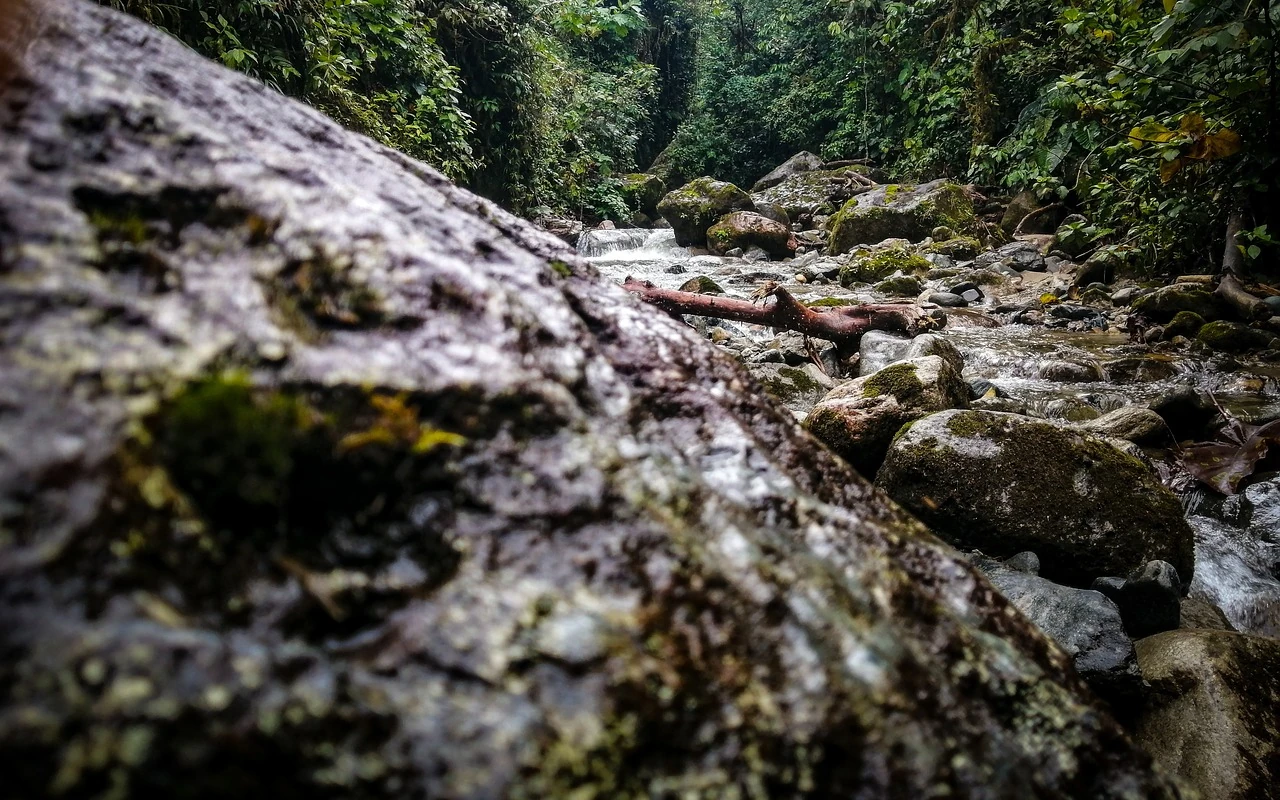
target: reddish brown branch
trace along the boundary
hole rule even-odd
[[[841,345],[855,344],[860,337],[869,330],[901,331],[915,335],[940,326],[932,317],[926,316],[918,306],[901,304],[865,305],[834,307],[820,311],[806,307],[780,286],[767,287],[767,294],[774,298],[774,303],[760,304],[719,296],[657,288],[652,283],[628,278],[622,287],[645,301],[674,314],[689,314],[769,326],[778,329],[791,330]]]

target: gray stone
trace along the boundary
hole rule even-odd
[[[1133,643],[1125,631],[1120,612],[1112,601],[1100,592],[1061,586],[1017,566],[978,557],[974,561],[997,589],[1038,627],[1051,637],[1071,658],[1076,669],[1096,692],[1111,701],[1126,701],[1138,694],[1142,683]]]
[[[863,335],[859,343],[859,376],[865,377],[875,373],[892,363],[905,359],[914,341],[908,335],[894,332],[872,330]]]
[[[947,548],[812,440],[728,355],[597,274],[560,241],[455,186],[429,167],[353,133],[117,11],[76,0],[37,4],[39,38],[0,26],[0,48],[23,53],[25,77],[0,107],[0,333],[0,501],[6,534],[0,540],[0,751],[6,796],[255,796],[395,798],[730,796],[1059,796],[1176,798],[1176,790],[1095,703],[1057,650]],[[59,156],[56,170],[29,158],[36,143]]]
[[[1097,577],[1129,574],[1153,560],[1169,561],[1184,576],[1193,570],[1193,536],[1177,499],[1142,462],[1121,452],[1107,441],[1045,421],[1009,414],[953,409],[916,421],[894,440],[876,481],[888,494],[958,547],[978,549],[1001,558],[1029,549],[1041,556],[1045,578],[1071,585],[1088,585]]]
[[[1149,443],[1168,438],[1168,426],[1159,414],[1147,408],[1136,406],[1127,406],[1107,413],[1100,417],[1079,424],[1080,429],[1102,436],[1121,439],[1141,444]]]
[[[964,297],[948,292],[934,292],[927,297],[928,301],[944,308],[953,307],[963,307],[967,305],[967,301]]]
[[[810,152],[803,151],[793,156],[756,182],[752,188],[752,192],[760,192],[775,187],[792,176],[821,169],[825,163],[820,157]]]

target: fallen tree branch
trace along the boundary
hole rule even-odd
[[[1032,220],[1038,219],[1051,211],[1060,210],[1065,206],[1060,202],[1056,202],[1034,209],[1029,212],[1020,220],[1013,233],[1014,236],[1022,235],[1027,224]]]
[[[622,287],[645,301],[673,314],[689,314],[769,326],[781,330],[790,330],[832,342],[842,349],[855,345],[863,334],[870,330],[898,331],[914,335],[941,327],[942,322],[926,314],[919,306],[903,304],[871,304],[834,307],[820,311],[805,306],[778,284],[766,284],[762,289],[761,296],[773,296],[774,303],[758,305],[750,301],[659,288],[647,281],[639,281],[628,277]]]

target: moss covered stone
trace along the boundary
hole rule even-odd
[[[1179,311],[1165,326],[1165,339],[1171,339],[1176,336],[1194,337],[1205,324],[1205,319],[1193,311]]]
[[[865,255],[856,255],[839,270],[839,282],[847,287],[856,283],[873,283],[884,279],[898,272],[909,276],[927,274],[932,266],[925,258],[905,247],[897,246],[870,251]]]
[[[707,229],[731,211],[754,211],[754,204],[750,196],[733,184],[703,176],[667,194],[657,206],[657,210],[672,226],[677,242],[681,246],[705,246]]]
[[[619,189],[630,210],[644,213],[650,216],[658,216],[657,206],[666,195],[668,190],[662,179],[654,175],[643,173],[623,175],[620,179]]]
[[[889,278],[876,284],[874,288],[877,292],[891,296],[912,297],[920,294],[923,290],[923,285],[918,278],[908,275]]]
[[[943,412],[920,420],[891,447],[876,480],[890,495],[956,545],[1004,558],[1030,549],[1041,557],[1045,577],[1065,584],[1089,586],[1095,577],[1129,574],[1154,559],[1172,563],[1187,585],[1193,566],[1193,536],[1177,499],[1144,464],[1100,438],[1046,422],[1012,414],[964,410]]]
[[[680,291],[704,294],[725,294],[724,290],[716,281],[709,277],[704,275],[699,275],[688,280],[679,287]]]
[[[1163,323],[1171,320],[1179,313],[1185,311],[1193,312],[1205,320],[1216,320],[1220,315],[1218,302],[1212,293],[1196,285],[1184,283],[1161,287],[1149,293],[1138,296],[1131,304],[1134,311],[1155,322]]]
[[[1240,323],[1221,321],[1205,323],[1195,335],[1198,340],[1212,349],[1217,351],[1238,353],[1256,349],[1264,349],[1270,347],[1275,337],[1268,333]]]
[[[977,239],[971,236],[955,236],[942,241],[937,241],[925,246],[925,252],[944,255],[959,261],[974,259],[984,249],[982,243]]]
[[[805,420],[805,425],[813,434],[865,476],[873,477],[895,436],[908,424],[931,413],[967,405],[969,392],[955,363],[941,355],[932,355],[890,365],[873,374],[836,387],[819,402]]]
[[[834,255],[847,252],[859,245],[874,244],[893,237],[917,241],[924,239],[937,227],[946,227],[958,233],[965,233],[973,229],[975,222],[972,200],[961,186],[943,180],[917,186],[895,185],[877,188],[849,200],[832,220],[829,252]]]

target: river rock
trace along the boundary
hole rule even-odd
[[[792,176],[821,169],[825,163],[819,156],[807,151],[803,151],[793,156],[760,179],[753,185],[752,192],[761,192],[776,186]]]
[[[1182,612],[1181,607],[1182,585],[1175,569],[1164,561],[1154,561],[1147,564],[1137,576],[1127,580],[1122,578],[1102,578],[1094,581],[1093,588],[1107,595],[1118,607],[1128,635],[1136,639],[1179,628]]]
[[[1103,380],[1105,376],[1100,365],[1094,362],[1082,363],[1063,360],[1045,360],[1038,365],[1038,376],[1042,379],[1050,381],[1076,383],[1095,382]]]
[[[668,188],[660,177],[645,173],[635,173],[621,176],[619,189],[630,209],[644,214],[650,217],[655,217],[659,215],[657,206],[668,192]]]
[[[858,368],[860,377],[869,376],[892,363],[906,359],[914,340],[906,334],[887,331],[876,331],[872,330],[863,335],[859,343],[859,353]]]
[[[38,3],[40,37],[15,47],[13,27],[0,28],[0,49],[22,53],[26,78],[0,105],[0,516],[0,755],[8,797],[440,797],[863,796],[1175,798],[1178,790],[1095,704],[1065,658],[951,551],[820,447],[724,353],[602,278],[557,239],[452,185],[438,173],[214,63],[146,24],[85,1]]]
[[[657,211],[671,224],[678,246],[688,247],[692,246],[701,247],[706,244],[708,228],[729,213],[736,211],[754,211],[754,205],[750,196],[733,184],[708,177],[701,177],[667,194],[657,206]]]
[[[937,356],[942,358],[950,364],[952,369],[959,374],[964,368],[964,361],[960,352],[950,340],[936,333],[926,333],[914,337],[910,342],[903,355],[903,359],[913,359],[931,356]]]
[[[1138,663],[1150,686],[1146,706],[1134,726],[1134,738],[1160,761],[1208,800],[1272,800],[1280,783],[1280,640],[1221,631],[1191,630],[1163,633],[1137,642]]]
[[[959,372],[950,361],[940,356],[926,356],[890,365],[876,373],[838,386],[819,401],[805,420],[805,426],[820,440],[865,476],[874,477],[895,434],[906,424],[938,411],[967,406],[969,391]]]
[[[853,176],[866,174],[867,169],[859,164],[832,169],[819,169],[792,174],[773,187],[754,191],[753,198],[757,203],[777,204],[785,210],[791,220],[806,226],[821,227],[822,219],[836,212],[853,196],[871,189]]]
[[[1130,302],[1133,310],[1154,322],[1163,323],[1170,321],[1180,312],[1188,311],[1196,314],[1205,320],[1214,320],[1220,316],[1218,302],[1212,293],[1197,285],[1186,283],[1177,283],[1172,285],[1158,288],[1148,293],[1139,295]]]
[[[1271,347],[1275,337],[1271,334],[1240,323],[1224,321],[1213,321],[1205,324],[1199,328],[1196,337],[1198,341],[1217,351],[1237,353]]]
[[[979,556],[973,560],[998,590],[1033,623],[1052,638],[1072,659],[1076,669],[1095,691],[1111,701],[1128,700],[1138,694],[1142,684],[1133,644],[1126,632],[1119,609],[1109,598],[1100,592],[1063,586],[1037,576],[1029,567],[1024,555],[1005,564]]]
[[[849,200],[831,222],[831,236],[828,248],[832,255],[849,252],[859,245],[872,245],[891,238],[900,238],[915,242],[925,239],[935,227],[946,226],[957,232],[967,231],[975,225],[972,200],[962,186],[943,180],[918,185],[892,184],[875,188]]]
[[[749,371],[762,382],[767,392],[793,412],[798,418],[803,419],[826,394],[836,386],[836,382],[812,362],[793,366],[766,363],[748,365]]]
[[[762,249],[770,258],[782,259],[794,255],[798,243],[792,231],[784,224],[753,212],[737,211],[726,215],[708,229],[706,237],[707,247],[719,256],[734,248],[747,251],[754,247]]]
[[[1034,243],[1018,240],[1004,245],[992,251],[988,251],[980,254],[974,259],[974,266],[978,268],[993,267],[997,265],[1003,265],[1018,272],[1029,271],[1043,271],[1044,258],[1039,249]]]
[[[927,300],[931,303],[944,308],[958,308],[967,306],[968,302],[965,298],[959,295],[948,292],[934,292],[929,294]]]
[[[1151,409],[1135,406],[1127,406],[1107,413],[1100,417],[1080,423],[1077,426],[1082,430],[1101,436],[1124,440],[1140,444],[1150,444],[1168,438],[1168,427],[1162,417]]]
[[[1236,630],[1221,609],[1203,597],[1189,595],[1182,598],[1180,604],[1179,629],[1188,630],[1200,629],[1232,631]]]
[[[1129,574],[1152,560],[1169,561],[1181,575],[1190,575],[1193,567],[1193,536],[1177,499],[1141,461],[1124,454],[1102,439],[1041,420],[995,412],[951,410],[923,418],[896,437],[876,480],[892,497],[959,547],[979,549],[998,558],[1031,549],[1042,557],[1045,577],[1068,585],[1087,586],[1097,577]]]

